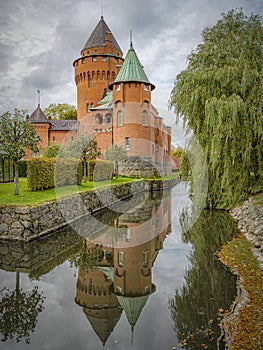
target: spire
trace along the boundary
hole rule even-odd
[[[40,90],[37,90],[38,96],[38,107],[40,107]]]
[[[111,90],[114,83],[128,82],[141,82],[146,84],[150,84],[153,90],[156,87],[152,84],[151,84],[147,77],[132,44],[132,34],[130,34],[131,36],[130,48],[128,52],[121,68],[114,82],[108,86]]]
[[[105,40],[105,36],[107,32],[111,33],[110,29],[104,20],[103,15],[103,13],[100,20],[98,23],[85,44],[82,50],[82,51],[88,48],[105,46],[106,44]],[[122,53],[122,51],[114,36],[112,35],[112,47],[118,50]]]

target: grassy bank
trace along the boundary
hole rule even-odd
[[[233,342],[231,345],[231,350],[242,350],[246,349],[253,350],[257,350],[262,349],[263,343],[263,271],[259,266],[258,261],[251,251],[252,244],[241,234],[222,248],[222,249],[218,254],[219,259],[239,275],[242,281],[242,284],[248,295],[249,300],[245,307],[240,309],[234,320],[232,319],[229,329]]]
[[[19,195],[15,196],[14,194],[14,183],[0,183],[0,205],[34,205],[49,201],[55,200],[59,193],[59,196],[68,195],[76,193],[81,193],[90,190],[94,188],[94,182],[89,182],[83,183],[79,186],[67,186],[59,188],[56,193],[56,188],[40,191],[29,191],[27,187],[27,178],[19,178]],[[95,188],[98,188],[108,186],[117,185],[133,181],[137,181],[135,179],[126,177],[118,177],[118,179],[114,179],[95,183]]]

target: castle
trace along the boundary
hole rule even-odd
[[[150,172],[157,168],[158,173],[166,174],[171,171],[170,161],[171,147],[171,128],[165,125],[162,118],[151,102],[151,94],[155,87],[148,79],[131,42],[127,55],[124,60],[122,50],[102,16],[81,51],[81,56],[74,61],[75,81],[77,89],[77,121],[49,120],[42,112],[40,106],[29,116],[28,121],[33,123],[42,140],[41,147],[47,147],[51,142],[65,143],[75,139],[80,131],[89,134],[97,140],[103,158],[107,148],[115,144],[121,146],[125,149],[130,160],[127,164],[134,168],[134,163],[138,167],[143,169],[150,168]],[[132,170],[128,169],[129,175]]]

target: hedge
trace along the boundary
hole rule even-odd
[[[34,191],[47,189],[55,187],[54,186],[54,178],[55,158],[50,158],[36,157],[29,160],[28,159],[27,174],[27,178],[28,186],[29,190]]]
[[[19,177],[27,177],[27,160],[20,160],[18,161],[19,173]]]
[[[82,165],[81,161],[76,159],[60,158],[56,158],[55,171],[55,185],[59,187],[69,185],[80,185],[82,181]]]
[[[93,182],[108,180],[112,178],[114,169],[112,161],[98,160],[92,160],[88,162],[88,181],[95,181]]]
[[[82,171],[81,162],[77,160],[73,159],[48,158],[40,157],[36,157],[28,160],[27,174],[28,187],[30,191],[42,190],[52,188],[56,186],[64,186],[68,185],[81,184],[82,178]]]
[[[10,159],[6,159],[0,158],[0,182],[12,182],[14,179],[14,165],[12,160]]]

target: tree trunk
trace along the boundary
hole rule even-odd
[[[15,176],[14,180],[15,184],[14,191],[14,195],[18,195],[19,178],[19,174],[18,161],[14,161]]]
[[[86,182],[87,182],[87,162],[85,157],[83,160],[83,181]]]

